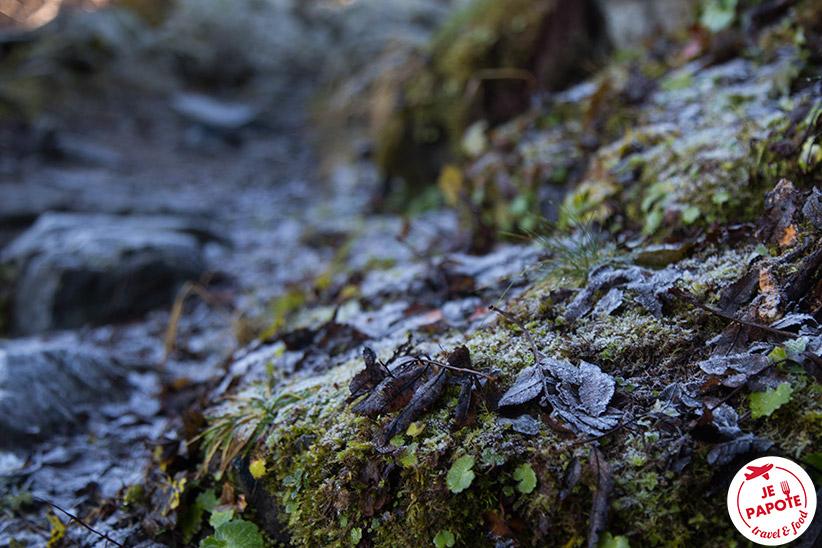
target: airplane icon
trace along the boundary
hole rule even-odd
[[[768,472],[773,468],[773,464],[767,464],[763,466],[747,466],[751,473],[745,473],[746,480],[750,480],[763,475],[766,480],[770,479],[769,478]]]

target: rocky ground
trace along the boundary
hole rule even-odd
[[[36,34],[4,38],[0,175],[0,309],[6,338],[0,342],[0,546],[184,546],[454,546],[744,545],[724,515],[724,490],[738,467],[760,454],[782,455],[802,463],[819,483],[822,465],[820,283],[822,212],[819,183],[819,87],[813,80],[819,57],[814,1],[756,7],[703,3],[701,19],[681,39],[658,40],[652,48],[604,61],[581,82],[543,98],[504,125],[446,121],[461,157],[437,165],[439,186],[392,198],[380,173],[408,170],[370,144],[361,117],[402,85],[413,100],[418,82],[450,78],[446,68],[429,66],[386,87],[380,77],[409,65],[450,10],[439,3],[396,1],[391,6],[269,2],[228,15],[183,2],[153,30],[123,10],[62,19]],[[396,115],[375,116],[389,128],[408,123],[424,136],[438,114],[425,108],[450,99],[432,95],[430,103],[397,105]],[[623,48],[635,45],[661,27],[649,19],[639,36],[618,30],[636,5],[622,1],[609,8],[606,28]],[[413,158],[429,144],[403,138],[397,144]],[[820,536],[819,520],[796,545],[812,547]],[[445,57],[466,46],[438,41]],[[526,238],[500,238],[515,229]]]

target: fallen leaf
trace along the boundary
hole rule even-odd
[[[590,524],[587,542],[588,548],[595,548],[598,543],[600,533],[604,531],[606,527],[610,505],[610,495],[613,489],[614,483],[611,466],[605,459],[604,455],[596,447],[592,447],[590,457],[590,463],[595,482],[590,518]]]
[[[559,494],[560,502],[568,496],[579,481],[582,471],[582,466],[578,458],[574,457],[568,464],[565,472],[562,478],[562,483],[563,487]]]
[[[719,444],[710,451],[707,456],[707,462],[712,465],[723,466],[729,463],[738,455],[743,455],[752,452],[760,452],[765,451],[773,445],[773,442],[761,439],[749,433],[724,443]]]
[[[743,385],[750,377],[759,373],[769,366],[770,362],[766,356],[758,354],[735,354],[727,356],[717,355],[697,363],[702,371],[708,374],[723,377],[719,381],[724,385],[730,387],[738,387]]]
[[[474,383],[474,379],[470,377],[466,377],[461,382],[461,388],[455,413],[454,429],[458,429],[473,424],[476,418],[476,408],[479,397]]]
[[[419,387],[413,394],[410,400],[386,428],[383,434],[384,440],[390,440],[394,435],[406,432],[410,425],[426,410],[432,406],[441,393],[446,381],[446,370],[441,370],[424,384]]]
[[[779,306],[781,302],[780,289],[777,281],[772,272],[772,267],[768,265],[760,268],[759,275],[759,286],[762,300],[758,308],[758,314],[761,319],[769,323],[775,320],[780,314]]]
[[[634,266],[618,270],[608,266],[591,269],[587,286],[579,292],[566,309],[564,316],[565,320],[570,324],[589,313],[597,300],[597,296],[605,292],[607,300],[602,306],[604,311],[611,307],[611,312],[619,306],[616,293],[612,294],[611,289],[622,286],[634,293],[638,302],[656,317],[662,317],[662,303],[668,290],[681,276],[680,270],[673,266],[657,271],[650,271]]]
[[[538,367],[543,369],[542,374],[549,377],[549,385],[553,386],[552,393],[545,395],[545,399],[553,406],[554,412],[571,425],[578,432],[594,435],[598,435],[617,425],[620,415],[615,413],[605,414],[607,406],[614,394],[615,380],[595,365],[582,361],[578,367],[566,361],[550,358],[541,355],[538,366],[530,366],[523,369],[514,384],[499,401],[499,407],[524,404],[538,396],[543,390],[542,380]]]
[[[653,315],[658,318],[662,318],[662,303],[666,296],[668,291],[681,276],[681,272],[674,265],[665,269],[653,272],[654,273],[643,272],[643,278],[629,283],[626,288],[634,292],[636,300]]]
[[[802,210],[803,214],[808,222],[809,222],[818,230],[822,229],[822,194],[816,186],[811,190],[811,195],[807,198]]]
[[[756,293],[759,279],[757,268],[751,268],[746,274],[733,283],[725,287],[720,294],[719,301],[719,308],[723,313],[730,314],[734,314],[743,306],[749,303]]]
[[[765,243],[777,243],[785,234],[786,229],[792,224],[793,218],[797,210],[798,193],[792,182],[784,178],[779,180],[774,189],[765,194],[765,204],[766,210],[756,223],[756,238]]]
[[[498,419],[501,424],[510,424],[513,430],[517,432],[529,435],[537,435],[540,431],[540,422],[527,413],[513,419],[505,418]]]
[[[401,374],[391,377],[387,377],[365,398],[352,407],[353,412],[366,415],[373,418],[380,414],[389,413],[396,411],[404,407],[412,398],[417,389],[424,382],[423,375],[425,368],[418,366],[407,369]]]
[[[639,278],[641,269],[633,267],[627,269],[615,270],[610,266],[599,266],[590,271],[588,277],[588,284],[575,297],[567,307],[563,317],[570,324],[590,312],[596,300],[596,295]]]
[[[679,261],[685,258],[690,250],[694,245],[690,242],[675,243],[644,246],[636,251],[633,262],[640,266],[652,268],[663,268],[671,264]]]
[[[497,538],[508,537],[513,537],[514,534],[500,515],[496,512],[492,510],[489,510],[483,513],[483,519],[485,527],[491,535]]]
[[[601,371],[599,367],[593,364],[580,360],[579,371],[577,380],[580,385],[579,394],[582,403],[591,415],[596,416],[601,415],[606,409],[607,404],[609,403],[615,392],[615,381],[613,377]]]
[[[592,314],[593,318],[600,318],[608,316],[620,307],[623,301],[624,293],[621,289],[614,287],[616,288],[611,288],[605,296],[601,298],[594,308]]]
[[[792,224],[785,228],[784,228],[781,236],[778,241],[779,244],[783,246],[791,246],[796,243],[797,239],[797,230],[796,225]]]
[[[349,387],[351,394],[345,403],[351,403],[356,399],[374,389],[387,375],[385,369],[378,364],[376,357],[372,349],[367,347],[363,347],[362,354],[365,365],[365,370],[357,374],[350,382]]]
[[[465,369],[472,369],[472,364],[470,356],[470,352],[465,345],[461,345],[448,355],[447,362],[449,366]]]
[[[810,322],[817,323],[815,318],[811,314],[797,313],[791,313],[786,315],[781,319],[770,326],[779,329],[784,329],[804,325]]]
[[[538,370],[537,365],[526,367],[521,371],[512,387],[507,390],[498,403],[500,407],[523,404],[533,399],[539,395],[542,390],[542,386],[541,377]]]

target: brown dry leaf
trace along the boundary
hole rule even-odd
[[[787,227],[783,229],[782,236],[779,238],[778,243],[783,246],[791,246],[796,243],[797,239],[797,230],[796,225],[792,224]]]
[[[580,479],[582,472],[582,466],[578,458],[574,457],[568,464],[565,472],[563,475],[561,482],[563,486],[559,494],[559,500],[562,501],[569,495]]]
[[[759,287],[763,298],[758,307],[758,314],[760,318],[769,323],[779,318],[779,306],[781,302],[780,292],[778,283],[772,272],[772,267],[769,265],[760,267],[759,274]]]
[[[590,519],[590,525],[587,542],[588,548],[594,548],[598,545],[600,533],[606,529],[610,503],[609,498],[614,486],[614,482],[611,467],[599,449],[592,447],[590,458],[591,467],[596,483],[592,504]]]
[[[473,424],[476,418],[476,408],[478,400],[478,393],[474,383],[474,379],[467,377],[461,381],[462,387],[458,399],[458,404],[456,408],[454,426],[455,430]]]
[[[345,403],[350,403],[359,397],[374,389],[387,375],[386,371],[377,361],[376,356],[372,349],[367,347],[363,347],[362,354],[365,365],[365,369],[356,375],[350,382],[349,387],[351,394]]]
[[[403,433],[408,429],[409,425],[413,422],[436,401],[442,390],[445,385],[446,377],[446,370],[442,370],[420,387],[414,393],[410,401],[386,428],[383,434],[384,441],[386,442],[396,435]]]
[[[805,218],[808,221],[818,230],[822,229],[822,194],[816,186],[812,190],[811,194],[807,199],[803,207],[802,211]]]
[[[767,243],[777,243],[784,236],[786,228],[790,226],[798,209],[797,202],[800,198],[799,194],[792,182],[783,178],[775,185],[774,189],[766,193],[766,210],[756,223],[756,237],[761,241]]]
[[[419,387],[423,382],[423,374],[426,368],[421,366],[415,366],[396,376],[386,378],[365,398],[352,407],[352,412],[367,415],[373,418],[380,414],[394,412],[404,407],[410,401]]]
[[[497,538],[510,537],[514,536],[513,532],[497,511],[489,510],[483,513],[483,519],[486,530],[490,532],[491,535]]]
[[[735,314],[743,306],[749,303],[755,295],[759,278],[758,271],[753,267],[743,276],[731,284],[725,287],[720,294],[719,301],[719,308],[723,313],[730,314]]]
[[[465,345],[461,345],[449,354],[447,361],[448,365],[464,369],[472,369],[472,364],[469,350]]]

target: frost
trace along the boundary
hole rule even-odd
[[[752,451],[764,451],[770,448],[773,444],[773,442],[761,439],[752,434],[746,434],[731,441],[719,444],[712,449],[708,454],[707,459],[708,463],[712,465],[722,466],[729,463],[739,454],[745,454]]]
[[[530,415],[524,414],[514,419],[504,418],[499,419],[499,422],[503,424],[510,424],[514,431],[525,434],[532,435],[538,434],[540,430],[540,422],[535,419]]]
[[[523,404],[531,400],[539,395],[542,389],[541,379],[538,371],[537,366],[530,366],[525,368],[521,371],[514,384],[502,397],[499,402],[500,407]]]
[[[706,373],[711,375],[724,376],[721,380],[722,384],[729,387],[738,387],[745,383],[750,376],[758,374],[766,368],[770,363],[767,356],[756,354],[735,354],[726,356],[721,355],[711,357],[710,359],[698,362],[700,369]]]
[[[614,394],[616,383],[612,376],[605,373],[596,365],[581,360],[578,367],[566,361],[541,356],[539,366],[553,388],[544,398],[554,408],[554,412],[575,427],[577,431],[595,435],[615,426],[618,421],[619,416],[615,414],[605,414],[607,406]],[[541,376],[536,366],[531,366],[522,370],[514,384],[503,396],[498,403],[500,407],[523,404],[537,397],[543,389]]]
[[[619,308],[622,304],[624,294],[622,290],[618,288],[612,288],[597,304],[593,311],[593,315],[598,318],[604,317],[609,315]]]
[[[609,315],[621,305],[623,292],[615,289],[622,286],[634,293],[637,301],[657,318],[662,317],[662,300],[665,294],[682,275],[681,271],[674,266],[655,272],[634,266],[618,270],[606,266],[593,268],[589,274],[589,283],[574,299],[568,306],[564,317],[570,324],[589,313],[593,307],[598,293],[607,292],[597,305],[595,312],[597,316]]]

